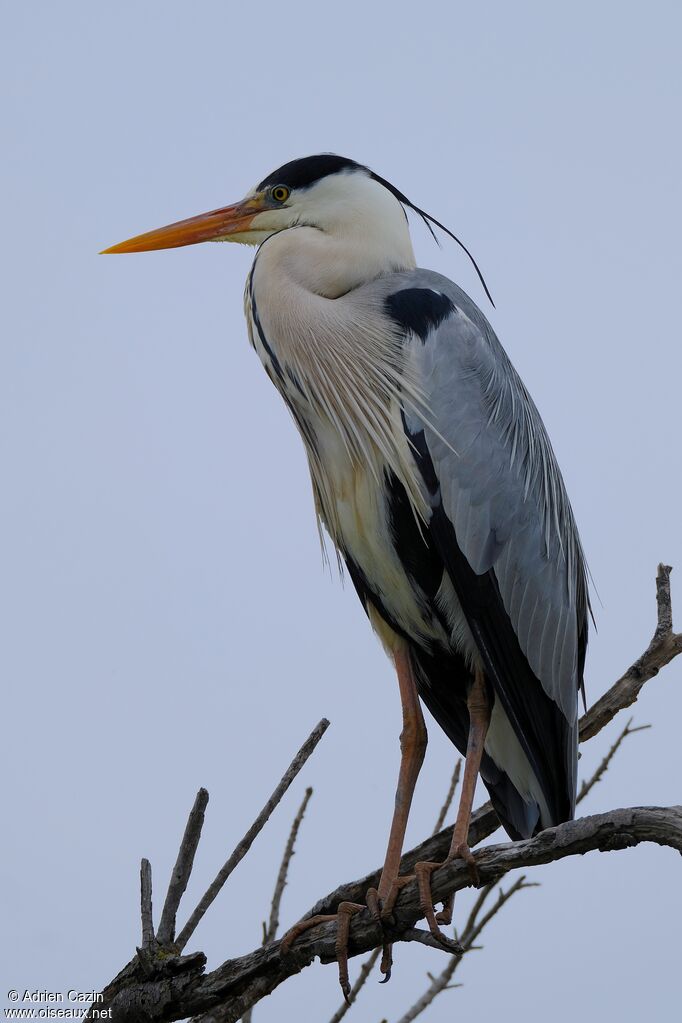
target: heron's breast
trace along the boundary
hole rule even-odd
[[[326,477],[320,511],[327,530],[355,576],[361,576],[377,609],[414,640],[421,643],[446,642],[446,635],[441,623],[434,616],[431,602],[402,559],[391,515],[390,468],[376,449],[372,449],[368,462],[360,464],[349,456],[338,433],[331,424],[325,425],[318,421],[315,425],[315,437],[319,459]],[[415,519],[415,533],[419,530]]]

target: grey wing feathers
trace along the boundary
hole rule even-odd
[[[409,389],[420,396],[424,406],[406,396],[403,402],[403,424],[430,503],[428,542],[436,549],[455,591],[486,674],[543,793],[520,770],[508,744],[498,750],[497,766],[516,777],[529,822],[533,813],[543,828],[570,818],[574,811],[577,761],[577,705],[586,649],[588,604],[586,570],[578,534],[558,466],[538,412],[482,313],[458,287],[436,274],[419,270],[386,281],[386,312],[401,329]],[[497,782],[483,776],[510,835],[526,828]],[[457,724],[441,714],[440,723],[447,730]],[[434,684],[444,686],[442,671]],[[454,650],[463,641],[453,636]]]
[[[443,508],[454,527],[459,547],[477,576],[493,569],[500,595],[523,652],[548,696],[557,703],[569,723],[577,716],[576,692],[581,684],[588,603],[585,561],[572,512],[551,445],[538,411],[485,318],[467,296],[451,282],[432,273],[419,271],[428,287],[447,296],[453,305],[449,315],[423,339],[413,336],[410,351],[411,368],[429,406],[420,423],[439,483]]]

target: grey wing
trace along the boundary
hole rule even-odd
[[[539,413],[482,313],[453,282],[427,271],[416,271],[386,299],[389,314],[404,327],[409,372],[424,398],[425,409],[405,408],[404,424],[431,501],[430,535],[446,566],[489,677],[544,792],[549,810],[544,826],[573,816],[577,754],[577,699],[582,680],[587,634],[588,600],[585,563],[575,523],[557,463]]]

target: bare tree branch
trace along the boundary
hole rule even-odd
[[[148,976],[134,961],[103,993],[105,1000],[96,1007],[113,1009],[111,1018],[119,1023],[166,1023],[196,1015],[205,1023],[219,1018],[221,1023],[236,1023],[248,1008],[267,995],[289,977],[301,971],[318,956],[323,962],[335,961],[335,925],[323,924],[302,935],[286,957],[280,954],[280,941],[236,959],[230,960],[208,974],[200,974],[203,956],[190,956],[158,962],[158,972]],[[628,808],[588,817],[545,830],[533,839],[487,847],[477,852],[477,864],[483,884],[495,882],[511,870],[538,865],[595,850],[606,851],[629,848],[647,841],[682,852],[682,806]],[[438,870],[432,878],[434,902],[446,899],[450,893],[471,885],[467,865],[457,858]],[[394,910],[395,922],[388,936],[397,942],[422,916],[415,884],[405,888]],[[349,954],[355,957],[380,945],[385,935],[367,911],[354,917]],[[219,1017],[212,1015],[218,1005],[221,1010]]]
[[[317,955],[323,962],[335,961],[335,926],[327,923],[304,933],[284,958],[276,941],[243,957],[228,961],[210,973],[204,973],[206,960],[201,952],[186,956],[162,954],[152,938],[150,950],[132,961],[107,987],[98,1008],[111,1007],[113,1019],[130,1023],[168,1023],[194,1014],[196,1023],[232,1023],[289,977],[307,967]],[[682,852],[682,807],[620,809],[553,827],[526,841],[477,850],[477,864],[483,884],[491,885],[510,870],[548,862],[592,850],[611,851],[650,841]],[[673,633],[668,566],[660,566],[657,578],[657,628],[646,652],[579,721],[581,742],[595,735],[624,707],[634,702],[645,682],[682,651],[682,635]],[[375,949],[387,938],[392,941],[408,940],[434,944],[431,933],[414,929],[420,913],[415,885],[404,888],[394,911],[394,925],[385,933],[366,911],[354,917],[350,939],[351,957]],[[178,939],[177,947],[183,947],[203,913],[249,846],[328,724],[324,720],[310,737],[261,814],[216,878]],[[441,901],[470,883],[468,870],[461,860],[454,860],[433,874],[433,901]],[[340,901],[361,901],[368,886],[377,884],[378,871],[359,880],[344,884],[318,902],[309,913],[332,913]],[[418,860],[443,860],[450,838],[447,828],[404,855],[400,871],[407,874]],[[468,842],[472,847],[496,830],[499,821],[488,803],[473,814]],[[485,925],[495,907],[473,925]],[[480,914],[488,892],[475,903]],[[151,910],[144,909],[148,935]],[[596,769],[599,778],[609,764]]]
[[[150,861],[143,857],[141,861],[140,877],[141,907],[142,949],[147,950],[151,948],[154,942],[154,935],[152,901],[152,874]]]
[[[482,889],[471,910],[465,926],[459,939],[465,951],[470,951],[475,947],[474,942],[484,928],[509,900],[517,892],[526,888],[535,887],[535,883],[526,883],[525,875],[521,875],[507,891],[500,890],[498,898],[490,910],[479,920],[479,915],[488,897],[495,888],[494,882],[487,885]],[[463,958],[453,956],[448,964],[438,976],[428,975],[431,982],[429,986],[400,1019],[397,1023],[412,1023],[433,1001],[441,992],[459,986],[451,984],[452,978]]]
[[[453,800],[460,777],[462,760],[458,759],[455,766],[448,791],[444,802],[442,806],[432,833],[434,835],[438,833],[443,828],[446,816]]]
[[[232,872],[249,850],[255,838],[259,833],[299,772],[312,753],[329,726],[328,719],[322,719],[311,733],[296,755],[279,783],[254,822],[216,876],[177,938],[176,945],[179,951],[183,950],[203,916],[222,888]]]
[[[287,881],[288,872],[291,860],[294,854],[294,848],[297,836],[309,801],[313,793],[312,787],[308,787],[306,791],[302,802],[292,824],[277,877],[271,905],[271,910],[268,924],[263,923],[263,937],[262,946],[266,945],[275,938],[279,924],[279,911],[282,897]],[[251,1023],[253,1008],[249,1008],[242,1018],[242,1023]]]
[[[623,742],[628,736],[650,728],[650,725],[644,725],[631,728],[633,719],[631,717],[600,763],[590,779],[582,782],[581,786],[576,799],[576,804],[580,803],[600,780],[606,772],[613,758]]]
[[[209,794],[205,788],[199,788],[189,816],[169,885],[156,938],[161,945],[170,945],[175,938],[176,915],[191,874],[195,855],[201,835],[206,807],[209,799]]]
[[[309,801],[313,793],[312,787],[308,787],[305,792],[304,798],[294,819],[278,874],[272,900],[269,921],[266,930],[264,925],[263,946],[275,939],[279,925],[279,911],[282,897],[287,881],[288,870],[293,856],[296,839]]]
[[[339,1023],[349,1010],[357,998],[373,969],[382,951],[381,947],[377,947],[364,962],[361,967],[357,979],[351,988],[348,999],[343,1002],[331,1018],[330,1023]]]
[[[580,740],[585,741],[598,733],[620,711],[635,702],[643,686],[682,651],[682,633],[674,633],[672,627],[672,609],[670,585],[671,567],[659,563],[656,580],[657,612],[657,624],[651,641],[646,651],[589,710],[580,721]]]

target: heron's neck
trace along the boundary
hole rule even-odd
[[[324,298],[335,299],[362,285],[387,273],[415,268],[416,263],[407,225],[402,211],[396,202],[392,217],[381,219],[362,216],[362,210],[330,231],[301,225],[282,232],[268,239],[258,253],[258,273],[278,282]]]

